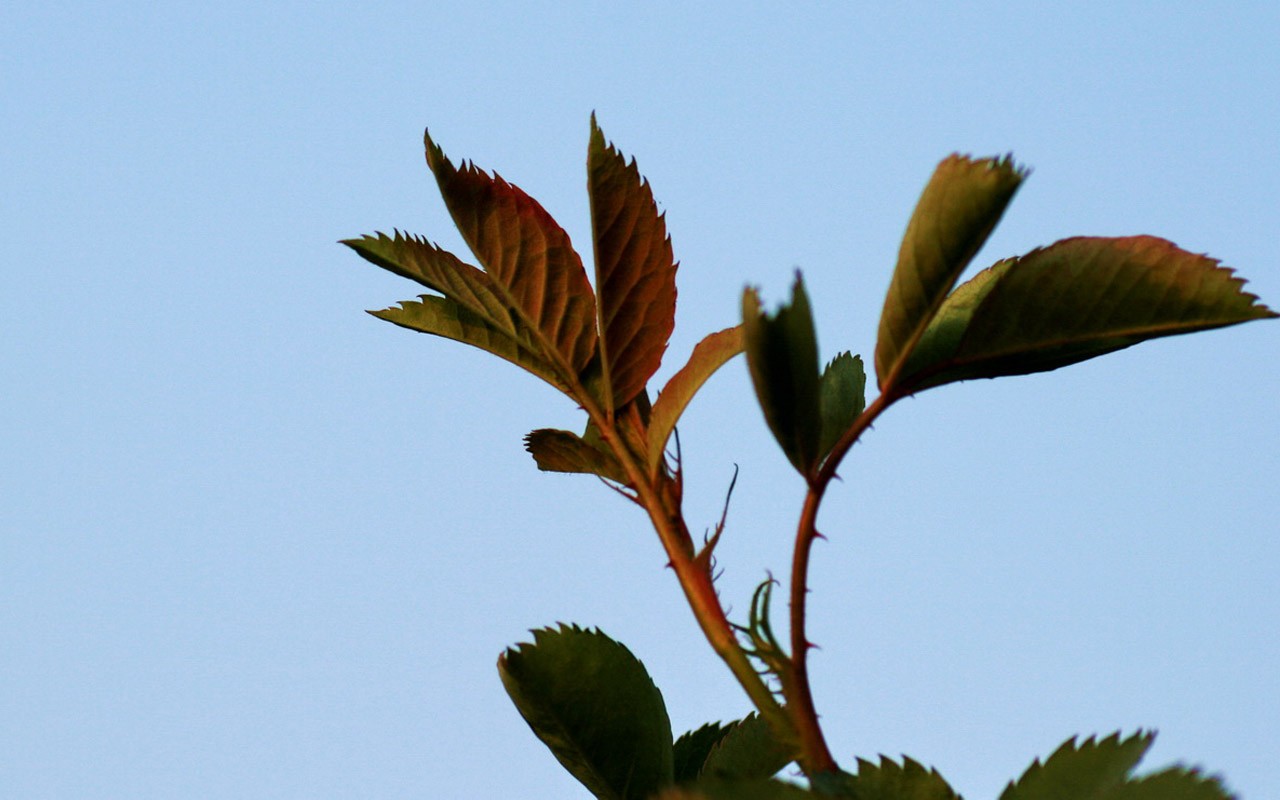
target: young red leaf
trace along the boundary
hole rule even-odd
[[[696,345],[686,365],[670,378],[653,404],[648,427],[648,448],[649,468],[651,472],[657,469],[670,436],[683,412],[702,385],[724,364],[743,350],[744,342],[742,325],[738,325],[709,335]]]
[[[880,389],[885,392],[961,273],[994,228],[1026,173],[1008,157],[975,160],[954,154],[941,162],[925,189],[907,226],[880,320],[875,362]]]
[[[904,369],[898,385],[903,394],[961,380],[1023,374],[1051,370],[1155,338],[1237,324],[1277,315],[1242,289],[1244,282],[1212,258],[1182,250],[1166,240],[1148,236],[1119,238],[1074,237],[993,266],[959,288],[945,301]]]
[[[628,162],[605,138],[592,115],[588,161],[588,185],[594,241],[600,364],[609,409],[623,406],[636,397],[659,366],[674,326],[677,269],[663,215],[659,214],[649,184],[640,175],[634,160]]]
[[[546,357],[577,376],[592,358],[596,350],[595,299],[580,260],[564,231],[535,200],[497,175],[491,176],[469,163],[456,169],[428,134],[425,138],[427,160],[456,226],[510,309],[535,333],[544,348]]]
[[[613,455],[572,432],[554,429],[539,429],[532,432],[525,437],[526,448],[534,458],[540,470],[556,472],[594,474],[622,484],[629,484],[625,471]]]

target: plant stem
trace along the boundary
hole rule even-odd
[[[809,561],[813,543],[820,535],[816,527],[817,516],[826,490],[835,475],[840,462],[860,436],[896,398],[882,394],[860,414],[840,438],[810,484],[801,513],[794,545],[790,586],[790,625],[792,674],[786,688],[787,707],[799,739],[803,757],[800,763],[807,775],[838,770],[838,766],[831,754],[823,734],[812,695],[807,666],[807,653],[813,646],[808,640],[806,630]]]

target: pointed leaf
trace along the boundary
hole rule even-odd
[[[533,456],[540,470],[569,473],[581,473],[597,475],[622,484],[629,484],[625,472],[613,454],[568,431],[551,429],[538,429],[525,437],[526,448]]]
[[[677,783],[685,783],[693,781],[698,777],[707,758],[713,747],[730,732],[733,723],[726,727],[717,722],[706,724],[697,729],[681,735],[674,743],[674,778]]]
[[[1106,800],[1232,800],[1232,796],[1217,778],[1204,775],[1193,769],[1173,767],[1151,775],[1132,780],[1118,787],[1108,796]]]
[[[534,643],[508,649],[497,662],[503,684],[526,722],[568,771],[598,797],[613,800],[643,800],[673,782],[672,734],[664,701],[642,664],[622,645],[597,631],[562,625],[555,629],[534,630]]]
[[[670,788],[656,796],[653,800],[813,800],[826,795],[818,795],[795,785],[776,780],[737,780],[705,779],[694,784]]]
[[[523,342],[491,326],[487,321],[448,298],[424,294],[419,301],[403,301],[400,306],[368,312],[374,316],[406,328],[447,338],[480,348],[518,365],[563,391],[568,391],[557,370],[545,361]]]
[[[687,364],[668,380],[652,407],[648,431],[649,471],[655,470],[660,462],[668,440],[684,410],[702,385],[724,364],[744,349],[743,327],[739,325],[708,335],[695,347]]]
[[[791,746],[778,740],[770,726],[764,719],[753,713],[728,727],[725,734],[711,749],[702,769],[702,775],[731,779],[760,779],[772,777],[792,762],[796,754]]]
[[[825,458],[840,437],[852,424],[865,407],[865,390],[866,376],[862,358],[845,352],[836,356],[823,371],[820,382],[820,397],[821,431],[819,443],[820,458]]]
[[[535,200],[497,175],[491,176],[469,163],[457,170],[427,134],[425,138],[427,161],[458,229],[510,309],[528,326],[546,350],[543,356],[577,376],[596,353],[595,300],[580,259],[563,230]]]
[[[859,758],[857,774],[848,781],[853,790],[851,795],[861,800],[959,800],[959,797],[936,770],[928,769],[910,758],[904,758],[901,765],[891,759],[881,756],[878,764]]]
[[[588,162],[588,184],[595,251],[596,285],[599,321],[601,366],[608,389],[609,408],[620,407],[637,397],[658,367],[674,326],[677,267],[663,216],[659,214],[648,182],[641,177],[634,160],[629,162],[605,139],[592,114]]]
[[[879,386],[885,391],[951,288],[991,232],[1027,172],[1006,157],[975,160],[956,154],[942,161],[925,189],[908,224],[880,320],[875,360]]]
[[[1078,746],[1074,737],[1059,747],[1043,764],[1037,759],[1016,783],[1011,783],[1000,796],[1000,800],[1057,800],[1064,798],[1112,798],[1111,793],[1127,781],[1130,774],[1155,739],[1153,734],[1139,732],[1123,740],[1116,733],[1098,742],[1092,736]]]
[[[1277,315],[1241,289],[1244,282],[1213,259],[1182,250],[1166,240],[1148,236],[1117,238],[1078,237],[1061,241],[1021,257],[1000,262],[957,289],[944,304],[903,371],[900,385],[903,394],[955,381],[1031,373],[1055,369],[1154,338],[1226,326]]]
[[[771,314],[762,311],[756,289],[746,289],[743,299],[743,322],[748,365],[758,399],[769,427],[790,461],[802,475],[808,476],[817,462],[820,428],[818,353],[811,312],[802,281],[797,273],[790,301]]]

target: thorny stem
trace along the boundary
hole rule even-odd
[[[816,527],[817,515],[826,490],[835,475],[840,462],[860,436],[897,397],[883,393],[863,411],[837,442],[810,484],[799,520],[793,554],[790,588],[790,619],[792,679],[790,683],[794,688],[787,696],[787,705],[804,757],[800,763],[806,774],[838,771],[838,766],[831,754],[822,732],[812,695],[807,666],[807,653],[813,645],[808,641],[806,630],[807,583],[810,553],[813,543],[820,535]]]

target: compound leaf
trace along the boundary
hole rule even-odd
[[[578,255],[573,249],[567,234],[536,201],[515,186],[468,163],[456,169],[427,133],[424,138],[428,165],[435,176],[442,195],[458,229],[508,307],[533,332],[545,349],[544,357],[577,377],[593,357],[596,349],[595,298]]]
[[[696,345],[686,365],[670,378],[653,404],[648,427],[648,455],[650,472],[657,469],[669,438],[683,412],[698,390],[718,369],[743,350],[744,344],[743,327],[739,325],[710,334]]]
[[[907,226],[880,320],[875,360],[879,386],[886,393],[900,368],[961,273],[992,231],[1027,173],[1008,157],[975,160],[955,153],[940,163],[922,194]]]
[[[674,325],[677,267],[663,216],[659,214],[648,182],[641,177],[634,159],[629,162],[605,139],[592,114],[588,160],[588,186],[594,242],[600,362],[609,409],[622,406],[637,397],[660,364]]]
[[[494,327],[488,321],[449,298],[424,294],[418,301],[403,301],[399,306],[368,312],[374,316],[412,330],[444,337],[477,347],[518,365],[563,391],[568,391],[558,371],[538,355],[534,345]]]
[[[540,470],[556,472],[594,474],[622,484],[630,483],[625,472],[613,454],[569,431],[553,429],[540,429],[531,432],[525,438],[526,449],[532,454]]]
[[[792,288],[791,299],[772,314],[762,311],[757,290],[749,288],[743,292],[743,323],[748,364],[758,400],[770,429],[790,461],[802,475],[809,477],[819,458],[820,415],[818,351],[809,301],[798,273]]]
[[[898,385],[903,394],[956,381],[1047,371],[1130,346],[1149,339],[1231,325],[1277,315],[1241,288],[1244,282],[1213,259],[1182,250],[1166,240],[1148,236],[1118,238],[1081,237],[1066,239],[1018,258],[1001,261],[957,289],[942,306],[906,365]]]
[[[563,625],[557,628],[534,630],[534,642],[508,649],[497,662],[503,684],[522,716],[565,768],[597,797],[609,800],[643,800],[673,782],[673,746],[669,720],[662,696],[643,666],[627,648],[598,631]]]

